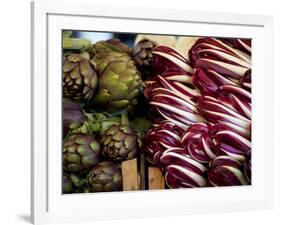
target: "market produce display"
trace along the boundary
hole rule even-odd
[[[251,49],[251,40],[235,38],[187,37],[162,36],[144,35],[136,35],[133,47],[118,39],[100,40],[94,43],[87,39],[74,37],[71,31],[63,31],[62,91],[63,95],[62,107],[63,131],[62,164],[63,168],[62,189],[63,194],[78,193],[160,189],[188,188],[251,185]]]

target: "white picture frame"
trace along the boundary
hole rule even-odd
[[[114,7],[82,3],[64,2],[51,2],[37,1],[32,3],[32,131],[32,197],[31,201],[32,221],[35,224],[126,218],[183,215],[191,213],[221,212],[230,211],[265,209],[271,208],[273,203],[273,81],[272,50],[272,16],[246,15],[209,12],[192,12],[181,10],[166,10],[162,9]],[[87,194],[61,195],[61,150],[61,79],[61,29],[74,29],[104,31],[115,31],[199,36],[242,37],[253,38],[253,52],[252,56],[253,66],[252,70],[254,75],[252,92],[253,98],[253,125],[252,129],[253,169],[253,185],[242,187],[199,188],[197,189],[148,191]],[[182,29],[183,25],[186,29]]]

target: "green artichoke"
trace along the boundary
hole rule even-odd
[[[112,162],[106,161],[102,161],[104,162],[101,162],[94,168],[88,173],[88,177],[87,177],[89,189],[93,192],[100,192],[117,191],[121,191],[122,189],[122,178],[121,169],[117,165]]]
[[[126,53],[114,52],[108,53],[100,53],[92,57],[91,61],[97,70],[99,75],[98,80],[99,84],[97,92],[94,97],[94,103],[101,108],[109,110],[111,112],[115,112],[122,109],[127,109],[132,111],[134,107],[137,103],[137,99],[136,99],[139,94],[142,83],[139,72],[136,67],[133,60]]]
[[[86,173],[93,167],[98,163],[100,155],[100,149],[101,151],[100,145],[96,140],[94,137],[85,135],[74,134],[70,136],[64,141],[63,148],[63,166],[65,171],[70,173],[81,174]]]
[[[114,52],[125,53],[130,54],[130,48],[124,43],[123,43],[118,39],[108,39],[110,40],[103,41],[99,41],[94,44],[92,49],[92,53],[95,55],[99,53],[107,53]]]
[[[120,161],[131,159],[136,157],[138,147],[137,146],[137,136],[135,131],[129,126],[127,120],[125,123],[124,120],[124,116],[122,116],[122,123],[119,125],[114,125],[105,131],[102,137],[101,144],[102,142],[102,154],[107,158],[115,162],[122,162]]]
[[[97,85],[97,75],[95,70],[87,58],[79,54],[70,54],[64,59],[63,68],[63,94],[64,98],[73,99],[71,100],[77,101],[90,100],[93,95]]]

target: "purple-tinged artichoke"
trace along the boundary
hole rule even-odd
[[[75,129],[81,126],[85,118],[85,116],[83,115],[81,107],[79,103],[73,102],[66,100],[64,100],[63,103],[63,138],[65,138],[70,130]]]
[[[175,49],[172,48],[168,46],[160,45],[153,49],[152,54],[154,74],[163,74],[169,72],[176,72],[180,74],[187,74],[192,75],[193,71],[192,67],[191,67],[187,58]]]
[[[154,74],[153,75],[152,56],[152,51],[158,44],[154,41],[147,39],[142,39],[133,47],[132,52],[132,57],[136,63],[136,65],[138,69],[141,73],[142,79],[145,80],[152,78]]]
[[[182,136],[181,141],[182,144],[184,149],[186,149],[190,156],[197,161],[203,163],[207,163],[214,159],[218,154],[218,152],[215,147],[210,133],[210,125],[203,123],[196,123],[188,128],[184,133]]]
[[[154,164],[158,164],[159,154],[160,154],[166,150],[166,149],[175,147],[179,147],[181,146],[180,139],[181,134],[183,131],[182,129],[171,122],[167,121],[163,121],[156,126],[150,129],[146,134],[143,141],[143,146],[144,144],[143,150],[146,156],[146,158],[150,163]]]
[[[138,148],[137,141],[137,136],[135,130],[129,126],[128,121],[128,120],[125,115],[122,115],[121,124],[117,125],[114,125],[108,128],[104,133],[102,137],[101,144],[102,142],[102,154],[107,158],[115,162],[120,162],[126,160],[135,158],[137,153]]]
[[[169,188],[186,188],[199,187],[203,187],[207,185],[207,181],[206,176],[207,168],[203,165],[190,157],[183,148],[172,148],[167,150],[161,155],[160,160],[161,165],[164,169],[165,173],[165,181]]]
[[[89,187],[92,192],[102,192],[117,191],[121,191],[122,189],[122,177],[121,170],[118,165],[117,165],[112,162],[108,161],[104,161],[102,162],[101,162],[91,170],[88,174],[87,178]]]
[[[243,185],[247,185],[248,183],[241,170],[241,163],[231,157],[227,156],[220,156],[213,160],[214,161],[210,164],[210,168],[208,172],[208,182],[213,186],[232,186]]]
[[[63,167],[65,171],[70,173],[81,174],[86,173],[94,166],[98,163],[100,155],[100,149],[101,151],[100,145],[95,138],[91,136],[74,134],[65,139],[63,146]]]
[[[97,75],[95,70],[90,63],[88,59],[79,54],[70,54],[64,59],[63,68],[63,94],[64,98],[67,98],[76,101],[87,101],[91,99],[97,86]]]

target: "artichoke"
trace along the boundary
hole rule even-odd
[[[72,193],[73,193],[74,190],[72,182],[69,174],[65,173],[63,173],[62,188],[62,190],[63,194]]]
[[[65,100],[63,102],[63,138],[65,138],[70,130],[77,128],[81,126],[85,118],[85,116],[83,115],[81,107],[79,103],[78,103]]]
[[[110,191],[118,191],[122,190],[122,177],[120,167],[115,164],[111,162],[107,161],[102,161],[104,162],[101,162],[94,168],[89,172],[87,177],[88,183],[88,185],[91,191],[95,192]]]
[[[139,41],[134,47],[132,51],[132,56],[137,66],[141,73],[142,77],[144,80],[148,79],[152,77],[152,73],[153,69],[152,64],[152,52],[153,48],[157,46],[157,43],[154,41],[148,39],[144,39],[140,41]]]
[[[87,185],[87,175],[81,175],[83,176],[79,175],[81,176],[74,174],[70,174],[70,178],[72,182],[72,184],[74,188],[74,192],[77,193],[86,193],[90,192],[90,191]]]
[[[64,141],[63,148],[63,166],[65,171],[70,173],[81,174],[88,172],[88,171],[98,163],[100,154],[100,145],[96,140],[94,137],[85,135],[74,134],[70,136]]]
[[[125,53],[129,54],[131,50],[130,49],[127,45],[123,43],[118,39],[111,39],[104,41],[100,41],[96,42],[93,46],[92,52],[94,55],[98,53],[105,53],[116,52]]]
[[[120,161],[131,159],[136,157],[137,151],[137,138],[136,133],[128,124],[124,115],[122,115],[122,120],[120,125],[114,125],[105,131],[103,136],[101,142],[103,146],[102,149],[102,154],[107,158],[115,162],[122,162]]]
[[[79,54],[70,54],[64,59],[63,68],[63,97],[77,101],[90,100],[93,95],[97,85],[97,76],[96,72],[90,63],[88,59],[83,56]]]
[[[133,110],[134,106],[138,103],[136,98],[139,94],[142,83],[140,78],[140,74],[135,65],[133,60],[126,53],[114,52],[109,53],[101,53],[94,56],[91,60],[92,64],[94,64],[99,74],[99,84],[97,92],[94,97],[94,103],[100,107],[109,110],[110,112],[114,112],[123,109]]]
[[[90,192],[88,187],[87,184],[87,179],[86,175],[84,176],[80,176],[73,174],[69,174],[64,172],[63,175],[63,192],[64,194],[75,193],[86,193]]]

